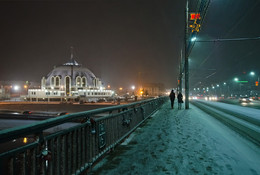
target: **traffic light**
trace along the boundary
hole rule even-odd
[[[258,86],[258,83],[260,82],[256,81],[255,84],[255,86]]]
[[[202,19],[200,17],[200,13],[190,13],[190,20]]]

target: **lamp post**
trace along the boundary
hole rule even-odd
[[[133,85],[132,84],[131,88],[133,92],[133,95],[135,95],[134,90],[135,90],[135,86]]]
[[[13,88],[16,93],[18,93],[19,98],[20,96],[20,86],[16,85],[14,85]],[[16,102],[16,97],[15,100]]]
[[[252,81],[251,86],[251,90],[250,90],[251,92],[254,88],[255,91],[255,94],[258,95],[257,93],[259,92],[257,92],[258,88],[259,80],[259,76],[256,77],[258,78],[253,78]],[[256,76],[255,72],[251,71],[250,74],[251,77],[255,77]]]

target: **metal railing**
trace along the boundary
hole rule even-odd
[[[80,174],[90,169],[94,162],[101,158],[104,154],[112,149],[126,137],[163,104],[168,98],[162,97],[159,98],[146,100],[129,104],[104,108],[71,114],[38,122],[28,125],[4,130],[0,131],[0,145],[13,142],[12,140],[26,137],[33,138],[33,141],[14,149],[6,151],[0,154],[0,172],[6,174],[53,174],[57,175],[62,174]],[[63,128],[63,129],[55,132],[47,133],[54,128]],[[67,123],[75,124],[71,127],[64,129],[64,124],[69,124]]]

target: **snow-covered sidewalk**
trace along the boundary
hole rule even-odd
[[[136,175],[142,174],[146,175],[157,174],[179,174],[183,175],[194,174],[242,174],[253,175],[260,174],[260,148],[239,135],[221,123],[213,117],[209,116],[192,105],[189,110],[176,110],[176,103],[174,111],[170,107],[170,102],[165,104],[139,128],[130,136],[131,140],[120,145],[110,154],[93,168],[92,174],[119,175],[131,174]]]

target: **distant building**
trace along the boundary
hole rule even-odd
[[[163,84],[161,83],[147,83],[143,85],[143,95],[146,96],[158,96],[165,95],[165,88]]]
[[[96,101],[101,98],[107,98],[113,96],[113,91],[109,90],[105,90],[100,79],[95,76],[90,70],[77,63],[74,59],[72,53],[70,61],[62,65],[56,66],[54,68],[47,76],[42,77],[41,82],[41,87],[38,89],[28,89],[28,94],[26,97],[27,100],[34,101],[70,101],[79,100],[85,102]]]
[[[14,97],[18,97],[18,98],[22,95],[26,95],[28,90],[29,84],[32,85],[29,87],[33,87],[36,86],[37,83],[30,82],[30,83],[28,81],[0,81],[0,99],[3,100],[9,100]]]
[[[0,87],[0,100],[7,99],[11,98],[10,97],[10,93],[7,93],[6,90],[2,84]]]

